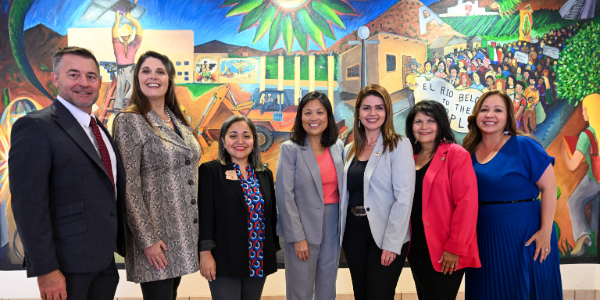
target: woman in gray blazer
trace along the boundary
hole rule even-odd
[[[141,284],[144,299],[176,299],[177,289],[181,276],[198,271],[198,238],[199,234],[197,196],[198,167],[201,153],[201,148],[180,108],[174,92],[175,69],[168,57],[155,52],[148,51],[140,57],[135,68],[133,92],[129,106],[115,118],[114,129],[115,143],[121,155],[126,173],[126,219],[128,223],[127,241],[127,255],[125,259],[128,280]]]
[[[392,105],[389,93],[381,86],[373,84],[365,87],[360,91],[356,104],[354,127],[354,142],[346,146],[343,184],[340,202],[340,243],[343,247],[352,278],[355,299],[394,299],[395,289],[406,258],[410,238],[409,221],[412,206],[415,182],[414,162],[411,144],[407,138],[403,138],[394,131]]]
[[[285,239],[286,299],[314,299],[334,299],[339,254],[338,211],[339,194],[343,168],[342,152],[344,144],[339,140],[331,104],[326,95],[317,91],[306,94],[300,101],[294,126],[291,135],[291,140],[284,142],[281,146],[276,175],[276,195],[279,213],[277,228],[277,235]]]

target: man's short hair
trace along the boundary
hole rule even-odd
[[[99,64],[93,53],[89,50],[85,48],[74,46],[68,46],[58,50],[54,55],[52,60],[53,66],[53,72],[57,73],[61,66],[62,57],[66,54],[69,54],[93,60],[99,71]]]
[[[451,65],[449,68],[450,71],[454,70],[455,71],[458,73],[459,73],[459,67],[456,65]]]

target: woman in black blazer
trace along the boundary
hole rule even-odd
[[[246,116],[232,116],[223,123],[220,131],[218,159],[200,165],[199,211],[200,221],[200,232],[199,243],[201,275],[208,280],[213,299],[260,299],[266,276],[276,272],[276,252],[279,248],[279,240],[275,233],[277,218],[273,173],[261,163],[256,127]]]

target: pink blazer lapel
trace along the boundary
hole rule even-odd
[[[449,148],[449,144],[441,143],[438,147],[435,154],[425,175],[423,182],[423,199],[422,197],[423,205],[423,211],[425,211],[431,192],[433,181],[440,169],[441,169],[442,165],[446,163],[446,156]]]

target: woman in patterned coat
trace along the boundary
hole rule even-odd
[[[189,124],[182,113],[174,92],[175,69],[168,57],[149,50],[139,58],[135,68],[133,91],[129,106],[115,118],[113,128],[115,143],[121,155],[126,171],[126,219],[128,223],[127,240],[127,255],[125,259],[127,274],[127,280],[140,283],[144,299],[176,299],[177,291],[181,276],[198,271],[198,252],[197,247],[199,230],[197,196],[198,168],[201,151],[200,146]]]
[[[200,165],[200,236],[199,240],[200,258],[200,274],[209,281],[212,299],[217,300],[260,300],[263,288],[267,275],[276,272],[276,252],[280,247],[275,231],[277,215],[273,175],[271,171],[261,163],[257,132],[255,126],[246,116],[230,116],[223,124],[220,131],[217,159]]]

